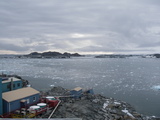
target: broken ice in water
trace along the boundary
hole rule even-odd
[[[156,90],[160,90],[160,85],[154,85],[156,86],[152,86],[151,89]]]

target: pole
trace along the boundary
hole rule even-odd
[[[52,117],[53,113],[54,113],[61,102],[61,99],[59,102],[52,112],[48,118],[49,119]]]

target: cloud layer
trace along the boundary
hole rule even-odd
[[[129,53],[158,53],[160,50],[160,7],[159,9],[160,1],[158,0],[120,0],[122,1],[117,0],[111,1],[113,0],[82,0],[78,1],[72,0],[31,0],[16,0],[12,1],[8,0],[0,1],[0,43],[0,53],[27,53],[35,51],[43,52],[44,51],[76,52],[85,53]]]

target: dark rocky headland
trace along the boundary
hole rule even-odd
[[[58,98],[62,101],[61,102],[54,114],[50,117],[53,118],[82,118],[82,120],[159,120],[159,118],[146,116],[139,113],[129,104],[123,101],[117,100],[116,100],[113,98],[108,98],[99,94],[92,94],[84,92],[82,97],[77,99],[70,97],[66,97],[64,96],[68,96],[70,92],[69,93],[70,90],[62,88],[63,87],[53,87],[52,89],[46,92],[41,92],[42,95],[51,96],[63,96],[65,97],[60,97]],[[47,113],[40,117],[44,118],[48,118],[48,117],[52,111],[53,110],[49,110]]]
[[[107,55],[98,55],[94,57],[97,58],[134,58],[132,57],[136,58],[134,57],[139,58],[160,58],[160,54],[152,54],[138,55],[130,55],[116,54],[109,54]]]
[[[70,53],[66,52],[62,53],[54,51],[50,51],[46,52],[41,52],[43,53],[38,52],[34,52],[27,54],[23,55],[9,54],[0,54],[0,58],[64,58],[79,57],[84,57],[84,55],[80,55],[79,53]]]
[[[48,51],[50,52],[45,52],[41,53],[35,52],[29,53],[31,54],[21,56],[21,57],[32,58],[67,58],[74,57],[78,57],[83,56],[77,53],[73,53],[73,54],[65,52],[66,53],[54,52]]]

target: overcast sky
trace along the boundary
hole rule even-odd
[[[110,53],[123,54],[160,53],[160,0],[0,0],[0,54],[9,54],[13,53],[20,54],[24,54],[29,53],[34,51],[41,52],[47,51],[70,52],[76,52],[84,54],[93,53]]]

